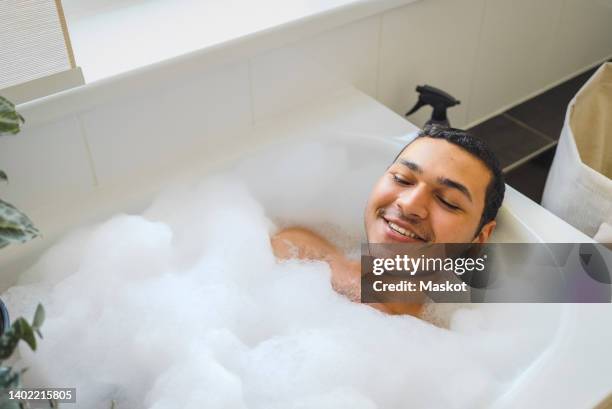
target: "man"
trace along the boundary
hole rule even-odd
[[[368,243],[485,243],[496,227],[495,218],[503,200],[505,187],[498,161],[482,141],[459,129],[426,126],[412,142],[405,146],[374,187],[366,206],[364,218]],[[333,288],[355,301],[359,300],[360,286],[360,266],[358,262],[349,260],[334,246],[323,238],[305,228],[293,227],[281,231],[271,239],[273,250],[279,259],[294,258],[325,260],[331,265]],[[412,304],[387,303],[370,305],[387,313],[418,315],[422,305]]]

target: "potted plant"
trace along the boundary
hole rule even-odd
[[[18,318],[11,325],[6,308],[0,299],[0,409],[24,409],[30,407],[27,401],[15,398],[11,391],[21,387],[21,377],[25,369],[15,370],[9,366],[4,366],[4,362],[10,359],[20,341],[24,341],[32,350],[36,350],[36,336],[43,338],[40,331],[45,315],[42,305],[38,304],[31,324],[23,318]],[[22,243],[30,240],[38,236],[39,232],[28,217],[13,205],[0,198],[0,249],[12,243]],[[0,95],[0,136],[7,134],[18,134],[25,119],[15,110],[15,105]],[[8,183],[7,174],[0,168],[0,182]],[[57,401],[48,401],[49,407],[57,407]]]
[[[4,247],[12,243],[22,243],[30,240],[38,236],[39,232],[33,225],[29,218],[12,204],[0,199],[0,248]],[[20,114],[16,112],[14,105],[4,97],[0,96],[0,136],[7,134],[16,134],[20,132],[24,119]],[[8,183],[8,175],[0,168],[0,182]]]

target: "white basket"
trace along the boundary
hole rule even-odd
[[[612,63],[607,63],[602,65],[569,103],[562,131],[543,194],[542,205],[586,234],[602,242],[612,242],[612,160]]]

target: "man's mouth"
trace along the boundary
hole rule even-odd
[[[387,226],[394,232],[408,239],[417,240],[423,242],[427,242],[427,240],[423,237],[410,230],[398,225],[398,224],[383,217],[382,219],[386,222]]]

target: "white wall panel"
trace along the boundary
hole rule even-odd
[[[24,126],[21,133],[14,135],[5,135],[0,138],[0,169],[6,170],[10,183],[0,185],[1,198],[25,210],[31,210],[46,206],[60,198],[65,198],[93,190],[94,179],[84,142],[76,118],[71,115],[65,118],[37,127]]]
[[[71,65],[55,0],[1,0],[0,8],[0,89],[46,76],[70,69]]]
[[[612,55],[612,0],[565,0],[559,25],[555,33],[555,41],[549,61],[549,68],[554,78],[561,79]]]
[[[301,41],[295,46],[314,62],[320,64],[323,69],[337,77],[342,78],[370,96],[376,97],[379,39],[381,19],[381,15],[378,15],[327,31],[307,40]]]
[[[402,116],[417,101],[416,86],[424,83],[444,89],[463,103],[450,111],[450,118],[453,126],[462,127],[466,122],[466,115],[484,5],[484,0],[426,0],[386,12],[383,17],[380,61],[379,100]],[[420,112],[410,117],[410,121],[421,126],[430,117],[431,109],[423,108]]]
[[[525,97],[559,79],[547,68],[550,51],[553,45],[553,36],[559,21],[564,0],[512,0],[487,0],[477,59],[474,68],[473,88],[468,113],[468,122],[482,118]]]
[[[310,101],[322,95],[329,94],[347,85],[348,81],[328,70],[309,56],[299,46],[295,45],[280,48],[255,57],[251,62],[253,107],[255,122],[262,121]]]
[[[250,102],[248,66],[244,63],[204,72],[198,77],[174,79],[166,84],[156,84],[145,94],[141,94],[97,108],[81,115],[91,149],[97,175],[101,185],[117,182],[124,178],[138,177],[150,173],[163,172],[165,166],[186,155],[194,154],[199,149],[212,149],[230,133],[239,133],[251,125],[252,117]]]

